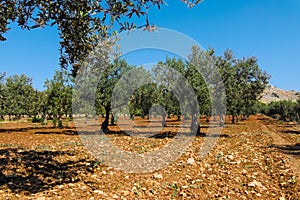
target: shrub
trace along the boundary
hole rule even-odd
[[[71,121],[72,123],[73,119],[72,117],[68,117],[67,119],[70,123]]]
[[[33,123],[39,123],[43,122],[43,118],[33,117],[31,121]]]
[[[54,117],[52,120],[53,126],[55,129],[57,125],[57,118]]]

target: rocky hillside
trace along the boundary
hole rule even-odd
[[[296,101],[299,97],[300,99],[300,92],[299,92],[292,90],[287,91],[285,90],[280,89],[272,85],[269,85],[265,90],[262,97],[261,102],[265,103],[269,103],[273,101],[288,100]]]

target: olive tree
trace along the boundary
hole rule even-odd
[[[58,126],[62,128],[62,119],[63,115],[70,115],[71,113],[72,101],[72,81],[66,70],[61,70],[55,72],[53,79],[45,81],[45,85],[46,89],[45,93],[46,97],[46,105],[48,113],[48,115],[58,119]]]

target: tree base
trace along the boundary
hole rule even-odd
[[[105,134],[109,133],[108,125],[108,121],[106,120],[102,123],[101,127],[101,131]]]

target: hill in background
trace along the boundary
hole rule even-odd
[[[300,92],[298,92],[294,90],[283,90],[276,87],[272,85],[268,85],[263,94],[263,96],[260,101],[264,103],[269,103],[273,101],[289,100],[296,101],[297,101],[298,98],[300,98]]]

